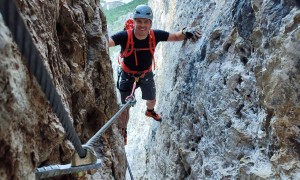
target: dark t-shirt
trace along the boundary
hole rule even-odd
[[[124,63],[127,67],[133,71],[141,71],[149,69],[149,68],[152,64],[152,55],[150,51],[146,50],[142,50],[140,51],[136,51],[138,63],[138,65],[136,65],[135,61],[134,52],[129,56],[124,58]],[[125,48],[126,48],[127,40],[128,36],[126,31],[122,31],[115,34],[111,37],[112,39],[115,43],[115,45],[119,45],[122,47],[121,48],[122,53]],[[161,41],[167,41],[169,34],[168,32],[161,30],[153,30],[155,35],[156,45]],[[136,48],[149,48],[149,34],[146,39],[140,40],[135,37],[133,32],[133,36],[134,46]]]

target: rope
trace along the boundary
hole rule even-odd
[[[140,78],[135,78],[135,79],[131,93],[127,98],[126,96],[126,99],[131,98],[132,98],[136,87],[136,83],[139,79]]]
[[[42,90],[45,94],[53,110],[56,114],[66,132],[66,135],[73,145],[79,156],[82,158],[86,156],[86,152],[83,148],[79,138],[77,135],[66,110],[49,74],[42,61],[41,57],[32,40],[32,38],[24,23],[24,22],[13,0],[0,0],[0,11],[6,24],[10,30],[14,39],[25,58],[30,71],[36,78]]]

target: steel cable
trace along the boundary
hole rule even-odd
[[[10,30],[14,39],[19,47],[21,53],[25,58],[30,71],[36,78],[42,90],[45,94],[53,110],[56,114],[66,132],[66,137],[70,140],[78,154],[82,158],[86,156],[86,152],[83,148],[79,138],[77,135],[69,117],[69,115],[65,108],[59,95],[46,68],[43,63],[40,55],[34,44],[31,36],[25,25],[25,24],[13,0],[0,0],[0,11],[2,14],[4,21]]]
[[[126,155],[125,153],[126,162],[128,170],[131,180],[135,180],[134,179],[129,163]]]
[[[115,115],[100,129],[93,137],[91,137],[85,145],[90,146],[92,146],[95,142],[99,140],[99,139],[106,130],[116,121],[123,111],[134,103],[135,103],[135,100],[132,96],[132,99],[129,99]]]

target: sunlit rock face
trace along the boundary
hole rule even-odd
[[[204,1],[192,0],[172,0],[168,1],[150,0],[150,5],[154,11],[153,27],[173,32],[185,27],[198,27],[202,32],[202,38],[195,42],[190,41],[161,43],[156,52],[157,69],[156,74],[156,82],[158,90],[157,99],[157,109],[163,117],[163,122],[158,124],[144,117],[143,110],[136,112],[140,125],[135,121],[134,127],[148,125],[151,129],[137,132],[142,138],[136,138],[129,133],[129,141],[128,150],[132,149],[140,154],[143,158],[132,155],[129,162],[132,166],[132,171],[136,178],[149,179],[294,179],[300,179],[299,161],[300,143],[300,112],[299,99],[300,73],[299,69],[300,45],[300,11],[295,5],[295,0],[276,1],[272,0],[208,0]],[[139,140],[139,144],[133,143],[135,139]],[[140,139],[145,139],[143,144]]]
[[[105,17],[99,6],[99,1],[88,0],[84,1],[75,0],[71,1],[32,1],[18,0],[16,3],[32,36],[33,40],[50,75],[72,120],[77,133],[83,144],[96,133],[107,120],[112,117],[118,108],[116,101],[115,89],[113,81],[111,63],[108,55],[106,35],[107,35]],[[49,105],[34,76],[30,73],[20,52],[13,40],[9,30],[5,25],[1,16],[0,21],[0,122],[0,179],[35,179],[34,171],[38,167],[55,164],[65,164],[70,163],[74,149],[72,144],[66,140],[65,131]],[[103,165],[97,176],[104,179],[123,178],[125,171],[125,163],[121,138],[118,131],[115,127],[107,132],[99,141],[95,149],[101,156]]]

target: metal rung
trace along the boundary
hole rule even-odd
[[[97,162],[94,164],[85,165],[81,166],[73,166],[72,168],[71,164],[61,165],[54,165],[38,168],[36,170],[36,178],[39,179],[51,177],[57,176],[59,175],[70,174],[78,172],[85,171],[93,169],[98,169],[101,165],[102,163],[100,159],[97,159]]]

